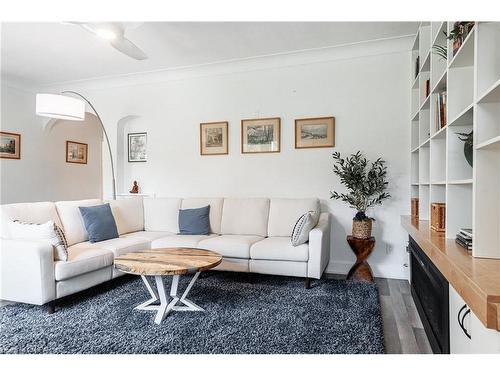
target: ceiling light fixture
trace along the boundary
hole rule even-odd
[[[98,28],[100,29],[95,30],[96,35],[100,36],[99,37],[109,41],[114,40],[117,38],[117,33],[111,30],[102,28]]]

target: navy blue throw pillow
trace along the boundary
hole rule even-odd
[[[89,241],[92,243],[98,242],[119,237],[115,220],[114,218],[109,203],[101,205],[86,207],[79,207],[79,209],[83,219],[85,227],[89,237]]]
[[[179,234],[186,235],[207,235],[210,233],[210,229],[209,212],[210,206],[200,208],[192,209],[180,209],[179,212],[178,222],[179,224]]]

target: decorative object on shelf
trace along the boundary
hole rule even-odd
[[[370,267],[367,261],[367,259],[373,251],[375,244],[375,238],[371,237],[364,239],[357,238],[353,236],[347,236],[347,241],[351,249],[357,258],[355,264],[351,268],[347,276],[347,280],[351,280],[367,282],[373,282],[373,275]]]
[[[133,186],[132,188],[129,192],[129,193],[134,194],[138,194],[139,192],[139,187],[137,181],[133,181]]]
[[[88,154],[88,144],[72,141],[66,141],[66,162],[69,163],[83,164],[87,164]]]
[[[209,123],[200,123],[200,155],[224,155],[228,154],[228,122],[213,122]]]
[[[419,214],[419,198],[411,198],[411,214],[412,218],[418,218]]]
[[[425,82],[425,87],[424,91],[425,97],[426,98],[429,96],[430,92],[430,79],[427,79]]]
[[[445,232],[446,205],[445,203],[440,203],[434,202],[432,203],[431,204],[431,228],[433,231],[440,232]]]
[[[415,79],[418,75],[420,70],[420,58],[421,57],[417,56],[415,62]]]
[[[247,119],[241,120],[241,153],[275,153],[280,152],[280,118]]]
[[[471,253],[472,251],[473,238],[472,229],[468,228],[462,228],[456,236],[456,243],[467,250],[468,253]]]
[[[54,119],[63,119],[73,121],[85,121],[85,103],[88,104],[95,114],[105,137],[110,159],[112,179],[112,195],[113,199],[116,199],[116,186],[114,169],[114,165],[111,148],[107,133],[103,123],[98,113],[95,108],[89,100],[77,92],[73,91],[63,91],[60,95],[50,94],[36,94],[36,114],[40,116],[47,117]],[[70,94],[78,96],[82,100],[63,95],[66,94]]]
[[[0,158],[13,159],[21,159],[20,153],[21,147],[21,134],[0,131]]]
[[[467,36],[474,26],[476,22],[470,21],[462,21],[460,22],[455,22],[452,30],[447,34],[444,30],[443,32],[448,40],[453,40],[453,57],[457,53]]]
[[[464,142],[464,155],[468,163],[472,168],[473,164],[473,131],[469,132],[471,133],[456,133],[459,137],[460,140]]]
[[[447,49],[445,46],[437,45],[439,44],[434,44],[432,47],[432,53],[440,57],[445,60],[447,60]]]
[[[306,148],[312,148],[335,147],[335,117],[321,117],[319,118],[313,118],[295,119],[295,149]]]
[[[128,133],[128,162],[147,162],[147,135],[146,131],[141,133]]]
[[[347,193],[331,192],[331,199],[342,200],[358,211],[353,219],[352,235],[357,238],[364,239],[370,238],[373,218],[366,216],[366,212],[368,208],[381,204],[384,200],[390,198],[390,194],[386,192],[387,186],[387,169],[385,165],[385,161],[380,158],[370,164],[360,151],[343,159],[338,151],[333,153],[334,165],[333,171],[335,175],[339,176],[341,182],[347,189]]]
[[[438,131],[444,127],[446,126],[447,122],[446,113],[447,113],[446,109],[447,101],[447,93],[448,92],[444,91],[435,95],[436,99],[435,112],[435,130]]]

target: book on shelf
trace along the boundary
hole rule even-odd
[[[455,242],[462,247],[470,251],[472,250],[473,241],[473,237],[472,230],[468,228],[463,228],[461,229],[460,229],[456,236]]]
[[[458,245],[464,248],[469,252],[473,251],[472,250],[472,244],[469,244],[471,245],[465,243],[461,241],[457,238],[455,241]]]
[[[460,233],[471,238],[473,237],[472,230],[473,229],[467,228],[463,228],[461,229],[460,229],[459,233]]]
[[[417,56],[415,62],[415,79],[418,76],[420,68],[419,56]]]
[[[447,96],[447,92],[445,91],[437,94],[436,95],[435,118],[435,130],[438,131],[444,127],[445,127],[447,122],[446,115]]]
[[[425,82],[425,92],[424,92],[426,99],[429,96],[430,92],[430,79],[427,79]]]
[[[456,236],[456,238],[460,240],[465,243],[472,243],[472,238],[467,236],[461,235],[463,234],[458,233]]]

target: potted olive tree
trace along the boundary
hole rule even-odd
[[[366,212],[368,208],[380,204],[386,199],[390,198],[390,194],[386,192],[388,182],[386,181],[387,175],[387,169],[385,165],[385,161],[380,158],[370,163],[360,151],[343,159],[338,151],[333,153],[334,165],[333,171],[339,177],[341,182],[347,189],[346,193],[331,192],[331,199],[336,199],[346,202],[350,207],[354,208],[358,211],[353,219],[352,233],[353,237],[364,239],[371,237],[372,223],[374,219],[367,216]]]

